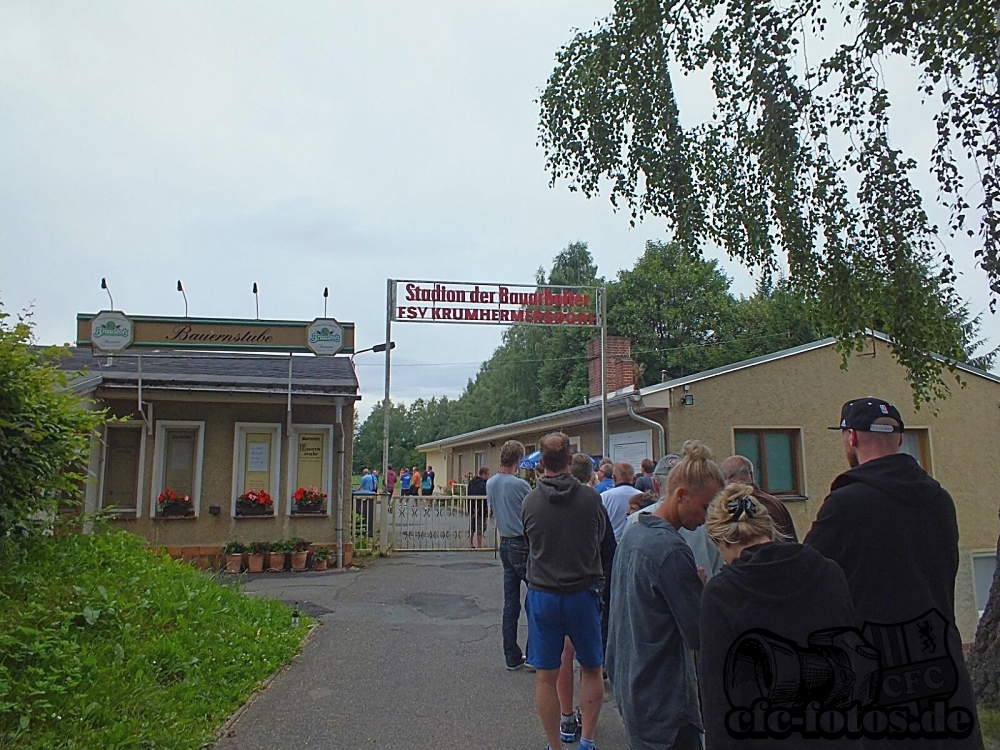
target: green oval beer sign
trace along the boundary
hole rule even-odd
[[[91,341],[94,348],[103,351],[114,352],[123,350],[130,346],[133,340],[133,325],[131,320],[121,313],[115,312],[101,312],[91,321]]]
[[[343,347],[343,329],[337,321],[332,319],[316,319],[309,327],[307,340],[309,349],[318,355],[334,355]]]

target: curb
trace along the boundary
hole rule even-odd
[[[313,636],[323,624],[320,619],[314,618],[315,622],[301,642],[300,650],[293,658],[276,670],[261,683],[248,697],[240,707],[235,710],[217,731],[214,744],[221,740],[231,736],[232,729],[242,716],[249,708],[269,687],[276,678],[291,667],[301,656]]]

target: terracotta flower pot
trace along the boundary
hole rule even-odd
[[[315,571],[327,571],[328,563],[326,559],[318,561],[314,561],[313,566]]]
[[[306,570],[308,553],[309,550],[292,553],[292,561],[291,559],[292,570],[299,572]]]
[[[268,571],[273,572],[280,572],[284,571],[286,558],[286,553],[269,552]]]
[[[241,572],[242,566],[242,553],[226,554],[226,573],[233,573],[237,574]]]
[[[251,553],[247,555],[248,571],[250,573],[262,573],[264,569],[265,559],[265,553]]]

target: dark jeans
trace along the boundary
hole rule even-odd
[[[521,663],[524,657],[517,641],[519,619],[521,608],[521,581],[526,582],[526,569],[528,554],[527,541],[520,537],[500,537],[499,555],[503,568],[504,600],[502,619],[502,635],[504,655],[507,666],[515,666]],[[525,653],[528,653],[528,646],[526,642]],[[527,615],[527,601],[525,601],[525,610]]]

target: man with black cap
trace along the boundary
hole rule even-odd
[[[966,740],[938,739],[910,740],[922,747],[982,747],[974,697],[964,661],[960,636],[954,621],[954,588],[958,565],[958,528],[954,502],[948,492],[924,471],[914,458],[900,451],[904,426],[899,411],[891,403],[871,397],[848,401],[843,407],[839,426],[829,428],[841,431],[845,453],[851,468],[836,478],[804,542],[839,564],[845,573],[860,627],[867,623],[890,626],[925,620],[924,615],[935,608],[947,622],[947,643],[958,686],[947,705],[967,710],[975,724]],[[898,747],[900,742],[864,740],[865,747]],[[898,628],[875,628],[879,634],[902,633]],[[907,661],[912,665],[926,658],[911,652]],[[883,696],[895,682],[883,682]],[[883,680],[897,670],[885,669]],[[899,644],[889,644],[897,657]],[[886,642],[875,644],[885,650]]]

